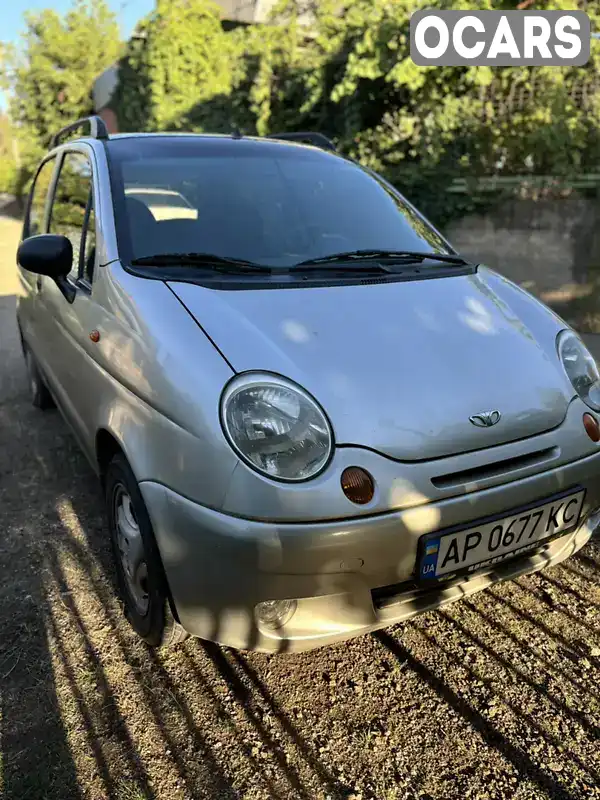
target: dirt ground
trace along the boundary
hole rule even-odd
[[[503,585],[412,622],[338,646],[299,655],[268,656],[237,653],[191,640],[167,655],[154,655],[137,641],[122,618],[115,596],[100,494],[93,475],[56,411],[41,413],[29,406],[14,322],[15,293],[14,254],[19,228],[6,218],[0,222],[0,796],[6,800],[245,798],[421,800],[529,800],[545,798],[600,798],[600,545],[594,543],[564,565]]]

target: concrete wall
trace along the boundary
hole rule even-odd
[[[447,232],[448,238],[459,251],[497,270],[530,291],[552,307],[573,325],[583,331],[600,333],[600,199],[589,199],[572,192],[569,196],[537,199],[515,198],[504,202],[494,210],[484,215],[470,215],[451,225]]]

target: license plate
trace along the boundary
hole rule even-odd
[[[420,545],[421,550],[418,573],[421,580],[444,580],[457,574],[472,573],[492,567],[509,558],[522,554],[539,547],[540,543],[577,527],[585,496],[585,489],[564,494],[542,504],[512,512],[508,517],[484,519],[478,524],[462,530],[442,531],[422,537]]]

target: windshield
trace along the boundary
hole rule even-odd
[[[387,187],[358,166],[339,157],[318,150],[247,140],[140,137],[110,141],[109,146],[111,177],[121,258],[128,261],[162,253],[206,253],[273,266],[292,266],[302,261],[354,250],[386,250],[452,252],[437,232]]]

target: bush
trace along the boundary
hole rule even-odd
[[[8,157],[0,157],[0,193],[17,194],[18,171],[14,160]]]
[[[474,7],[460,0],[322,0],[311,5],[314,23],[308,32],[298,22],[305,10],[301,0],[280,0],[274,12],[278,24],[238,28],[226,33],[219,24],[217,8],[208,0],[158,0],[156,11],[142,24],[142,37],[131,41],[121,67],[123,80],[114,102],[123,130],[186,129],[229,133],[235,127],[246,133],[262,135],[279,130],[318,129],[334,138],[340,149],[382,173],[440,225],[490,202],[491,197],[450,194],[444,191],[454,178],[492,174],[568,174],[596,170],[600,162],[600,105],[596,94],[587,105],[575,99],[579,87],[591,82],[600,65],[600,46],[593,48],[592,60],[584,67],[497,68],[473,67],[422,68],[415,65],[409,56],[409,19],[417,8]],[[477,0],[478,9],[514,8],[514,3]],[[600,27],[600,7],[589,5],[592,27]],[[566,0],[545,0],[544,8],[570,8]]]
[[[119,84],[112,102],[118,115],[120,129],[125,131],[136,130],[150,131],[189,128],[191,115],[198,106],[220,95],[229,97],[232,92],[232,64],[235,60],[232,41],[222,29],[218,6],[208,0],[187,0],[181,3],[170,0],[157,0],[155,10],[139,25],[135,36],[129,41],[119,67]],[[191,124],[194,129],[202,128],[201,120]]]
[[[19,143],[20,165],[17,187],[22,192],[29,185],[40,158],[46,151],[52,135],[62,127],[90,113],[92,105],[91,94],[93,82],[103,70],[116,61],[121,51],[117,19],[104,0],[73,0],[71,8],[62,16],[52,9],[26,13],[23,48],[8,47],[4,53],[5,69],[0,85],[10,91],[10,114]]]

